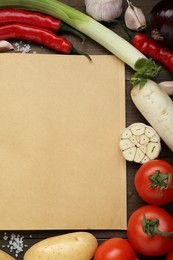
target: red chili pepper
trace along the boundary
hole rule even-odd
[[[87,54],[76,49],[75,49],[69,41],[63,37],[59,36],[55,34],[51,31],[47,29],[29,25],[23,24],[6,24],[1,26],[0,27],[0,40],[15,39],[21,39],[31,41],[47,46],[47,47],[59,52],[67,54],[82,54],[86,56],[90,59],[90,58]]]
[[[149,58],[151,58],[160,63],[169,69],[169,71],[173,73],[173,51],[168,49],[157,42],[153,39],[146,35],[141,33],[142,32],[136,32],[131,30],[126,26],[124,21],[122,19],[118,22],[120,22],[120,24],[123,28],[129,37],[131,42],[138,50]]]
[[[5,8],[7,9],[1,9],[0,12],[0,25],[3,25],[9,23],[22,23],[36,26],[45,28],[55,32],[69,32],[79,37],[84,41],[85,40],[85,36],[81,33],[68,25],[62,21],[58,19],[56,19],[51,16],[43,14],[38,12],[22,10],[9,8]]]
[[[148,57],[152,58],[162,64],[166,67],[173,73],[173,51],[170,50],[162,46],[154,40],[146,35],[138,32],[132,39],[131,37],[131,43],[140,51],[145,55]]]

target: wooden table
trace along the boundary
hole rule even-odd
[[[136,192],[134,186],[134,176],[137,169],[140,165],[133,163],[127,163],[127,178],[128,214],[128,218],[139,207],[145,204],[139,197]],[[41,240],[48,237],[65,233],[69,231],[58,230],[54,231],[49,231],[6,231],[7,235],[9,236],[13,233],[20,236],[20,237],[24,236],[23,241],[27,247],[24,247],[24,252],[32,245]],[[130,92],[131,86],[129,80],[133,72],[132,69],[126,66],[126,116],[127,114],[126,124],[127,126],[135,122],[142,122],[147,123],[135,107],[131,100],[130,96]],[[85,51],[89,54],[110,54],[107,50],[92,40],[86,37],[86,41],[84,45],[81,44],[81,40],[71,35],[67,35],[67,38],[72,42],[75,47]],[[98,239],[99,243],[108,238],[115,237],[120,237],[127,238],[126,231],[105,231],[100,230],[98,231],[91,231]],[[159,0],[133,0],[133,4],[140,7],[143,11],[148,20],[150,10]],[[159,158],[164,159],[171,163],[173,162],[173,154],[167,147],[163,142],[162,145],[162,150]],[[84,0],[65,0],[61,2],[63,2],[70,5],[83,12],[85,12]],[[159,82],[165,80],[173,80],[173,76],[166,68],[162,68],[160,73],[156,80]],[[43,53],[54,53],[45,47],[41,47],[36,44],[29,43],[32,49],[31,53],[32,52]],[[112,23],[107,25],[110,29],[114,31],[128,40],[127,36],[121,28],[115,23]],[[6,243],[4,239],[4,231],[0,231],[0,250]],[[164,208],[173,215],[173,203],[164,206]],[[161,257],[151,258],[153,257],[146,257],[139,255],[139,259],[156,259],[158,260],[165,259],[165,256]],[[17,259],[23,259],[23,253],[20,253]],[[9,248],[6,247],[2,249],[9,253]],[[126,3],[124,0],[124,6],[127,7]],[[12,41],[13,44],[17,41]],[[14,253],[11,254],[14,256]]]

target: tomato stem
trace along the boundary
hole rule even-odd
[[[168,172],[163,174],[161,174],[160,170],[156,170],[155,173],[155,174],[148,176],[149,180],[151,180],[151,184],[147,187],[152,188],[156,188],[159,190],[157,191],[162,191],[163,189],[167,189],[168,187],[173,188],[173,186],[171,186],[172,176],[172,174]]]
[[[145,214],[143,215],[142,226],[143,230],[151,239],[155,234],[159,235],[169,238],[173,238],[173,232],[163,232],[158,229],[159,221],[160,220],[156,219],[151,220],[146,218]]]

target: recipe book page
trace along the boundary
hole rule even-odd
[[[127,208],[126,195],[126,164],[120,151],[119,144],[120,135],[125,126],[125,82],[124,63],[112,55],[91,55],[92,61],[83,56],[50,55],[46,54],[1,54],[0,67],[0,178],[0,230],[83,229],[126,229]]]

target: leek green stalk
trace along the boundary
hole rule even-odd
[[[124,62],[129,65],[132,69],[137,70],[144,64],[147,59],[143,54],[134,47],[127,41],[106,27],[89,16],[61,2],[57,0],[0,0],[0,8],[10,7],[35,11],[41,12],[52,16],[56,18],[60,19],[79,31],[83,33],[97,42],[108,50]]]

